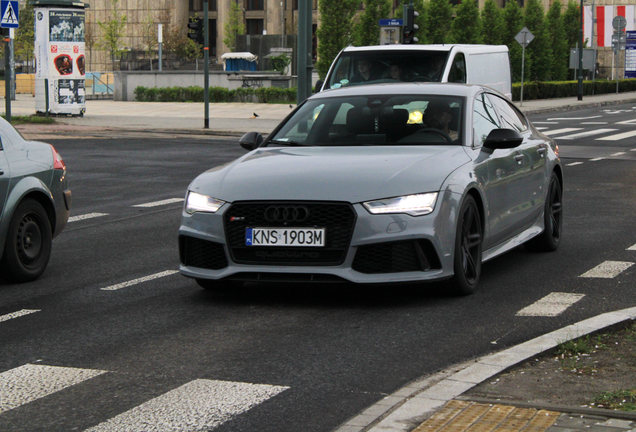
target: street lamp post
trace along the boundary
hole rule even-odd
[[[582,102],[583,96],[583,41],[584,43],[583,36],[584,10],[583,0],[581,0],[580,4],[581,16],[580,21],[581,19],[579,34],[579,53],[578,58],[579,62],[578,71],[578,100]]]

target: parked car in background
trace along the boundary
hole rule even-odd
[[[35,280],[44,272],[49,261],[52,247],[52,239],[61,233],[68,221],[71,205],[71,192],[68,188],[65,163],[55,148],[49,144],[25,140],[6,120],[0,118],[0,279],[10,282],[22,283]]]
[[[471,294],[477,287],[483,262],[523,244],[533,250],[555,251],[561,242],[563,171],[555,141],[537,131],[530,122],[503,94],[482,86],[458,84],[399,83],[357,86],[325,91],[308,98],[265,139],[257,132],[245,134],[240,145],[252,151],[237,160],[199,175],[188,187],[179,232],[180,272],[208,290],[246,281],[345,282],[366,283],[450,281],[450,287],[456,294]]]
[[[508,98],[512,99],[512,82],[508,47],[504,45],[476,45],[470,44],[410,45],[393,44],[389,45],[354,47],[348,47],[342,50],[333,62],[323,84],[317,82],[316,91],[339,88],[364,83],[378,83],[396,81],[421,82],[446,82],[476,84],[487,86],[502,93]]]

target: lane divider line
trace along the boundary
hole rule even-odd
[[[583,162],[575,162],[571,163],[566,165],[567,166],[574,166],[584,164]]]
[[[628,250],[632,251],[636,251],[636,244],[632,246],[627,249]]]
[[[613,278],[617,276],[624,271],[630,267],[634,265],[634,263],[630,262],[610,261],[606,261],[601,264],[580,276],[580,277],[591,278]]]
[[[606,141],[616,141],[631,137],[636,136],[636,131],[628,131],[630,132],[626,132],[607,136],[599,138],[595,139],[597,140]]]
[[[142,283],[152,280],[168,276],[178,273],[178,270],[168,270],[163,272],[162,272],[140,278],[139,278],[118,284],[103,288],[100,290],[107,291],[113,291],[128,287]]]
[[[185,201],[184,200],[184,198],[171,198],[173,199],[168,199],[160,201],[153,202],[135,205],[131,207],[146,208],[155,207],[170,204],[176,203]]]
[[[558,134],[571,132],[581,130],[584,128],[562,128],[564,129],[551,130],[541,132],[545,135],[551,136],[554,135]]]
[[[611,132],[617,131],[619,129],[596,129],[598,130],[593,130],[565,136],[561,136],[557,139],[564,140],[571,140],[580,138],[585,137]]]
[[[6,321],[20,317],[34,313],[39,312],[41,312],[41,310],[22,309],[22,310],[0,316],[0,322],[2,322]]]
[[[108,214],[106,213],[91,213],[87,214],[69,217],[68,222],[74,222],[82,220],[90,219],[99,217],[108,216]]]
[[[531,316],[554,317],[559,315],[562,313],[572,305],[582,299],[586,295],[582,294],[575,294],[569,293],[553,292],[536,302],[517,312],[516,316]]]
[[[603,157],[600,157],[596,158],[590,159],[590,161],[600,161],[606,159]]]

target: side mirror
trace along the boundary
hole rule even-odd
[[[486,148],[494,150],[499,149],[510,149],[519,146],[523,141],[523,137],[517,131],[510,129],[494,129],[488,135],[483,145]]]
[[[319,93],[321,90],[323,86],[324,82],[323,80],[318,80],[315,85],[315,92],[313,93]]]
[[[255,149],[259,147],[263,140],[261,133],[257,132],[248,132],[242,136],[239,142],[242,148],[250,151]]]

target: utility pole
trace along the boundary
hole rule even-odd
[[[311,47],[312,27],[312,15],[311,0],[299,0],[298,5],[299,14],[298,23],[298,44],[297,67],[297,104],[301,103],[311,95],[311,77],[313,68]]]
[[[582,102],[583,98],[583,46],[584,42],[583,37],[584,10],[584,0],[580,0],[580,11],[581,9],[579,36],[579,54],[578,58],[579,62],[578,71],[578,92],[577,99]]]
[[[209,22],[208,18],[209,12],[208,0],[204,0],[204,28],[203,26],[204,32],[204,129],[209,129],[209,27]]]

